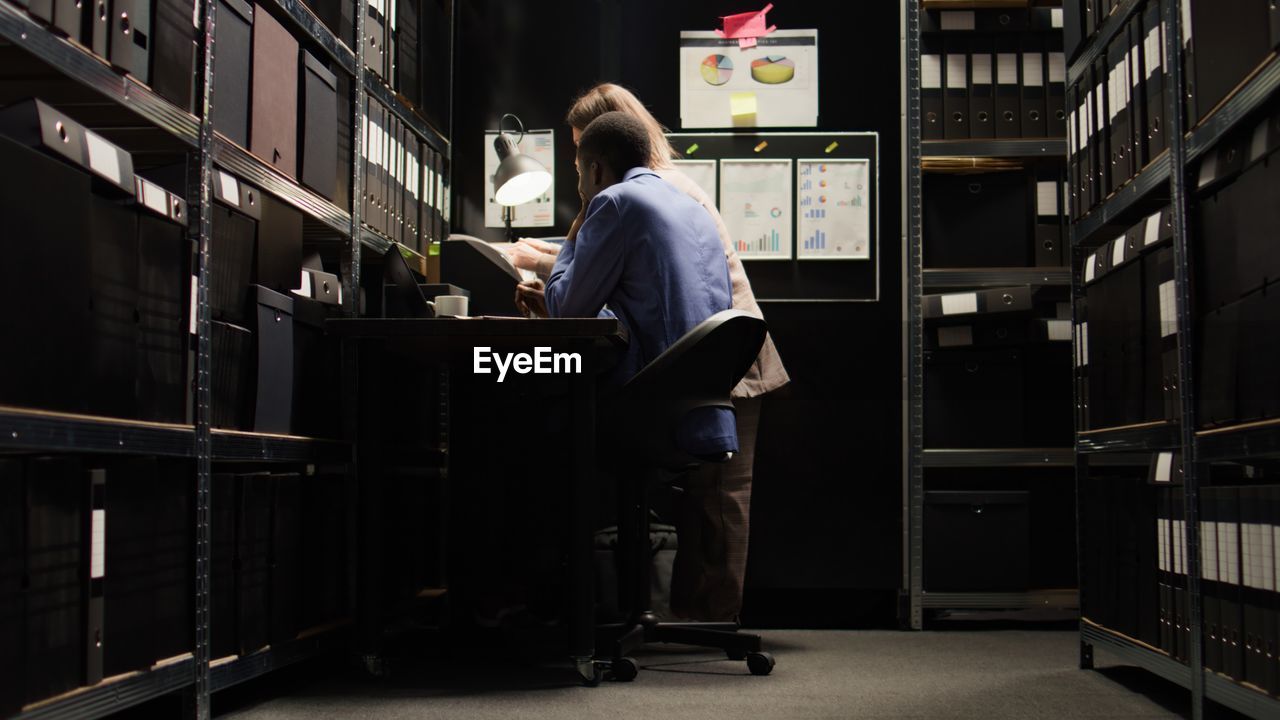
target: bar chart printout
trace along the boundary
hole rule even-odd
[[[739,256],[743,259],[791,259],[793,254],[792,215],[792,161],[788,159],[725,159],[720,161],[720,211]]]
[[[869,161],[862,159],[801,160],[796,163],[798,258],[808,260],[829,259],[870,260],[870,192]]]

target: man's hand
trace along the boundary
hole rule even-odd
[[[518,309],[527,317],[549,317],[545,301],[545,286],[542,280],[533,280],[520,283],[516,286],[515,303]]]

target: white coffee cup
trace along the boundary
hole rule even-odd
[[[468,307],[468,297],[460,295],[441,295],[435,297],[434,301],[430,303],[438,316],[467,317]]]

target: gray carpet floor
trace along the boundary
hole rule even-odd
[[[214,710],[221,716],[249,720],[322,720],[330,718],[421,718],[535,720],[569,717],[662,720],[693,718],[786,719],[909,718],[1171,718],[1184,716],[1189,698],[1183,690],[1138,669],[1108,666],[1109,658],[1098,653],[1098,671],[1077,670],[1077,636],[1074,632],[1019,629],[909,633],[890,631],[765,631],[766,644],[778,661],[771,677],[750,676],[743,665],[702,650],[658,649],[639,656],[642,672],[634,683],[603,683],[595,689],[576,685],[564,667],[497,660],[426,658],[397,660],[389,677],[377,680],[360,679],[350,669],[324,665],[301,665],[283,677],[217,700]]]

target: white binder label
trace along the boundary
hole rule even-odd
[[[1170,564],[1168,558],[1168,520],[1164,518],[1157,518],[1157,525],[1158,547],[1158,562],[1159,570],[1168,572]]]
[[[192,274],[189,298],[189,335],[197,335],[197,311],[198,289],[198,276]]]
[[[99,174],[117,184],[122,183],[122,179],[117,148],[93,132],[85,130],[85,138],[88,151],[90,168]]]
[[[942,311],[944,315],[965,314],[978,313],[978,295],[975,293],[961,293],[959,294],[950,294],[941,296]]]
[[[946,87],[949,89],[965,89],[968,87],[967,72],[967,56],[963,54],[947,54],[946,59],[947,66],[946,71]]]
[[[1232,584],[1239,584],[1238,569],[1236,562],[1237,556],[1236,544],[1235,525],[1231,523],[1219,522],[1217,526],[1218,534],[1218,554],[1219,564],[1218,568],[1220,581]]]
[[[1042,87],[1044,83],[1043,64],[1043,56],[1038,53],[1023,53],[1023,84],[1027,87]]]
[[[1145,75],[1149,78],[1161,69],[1161,52],[1160,33],[1158,28],[1153,28],[1147,33],[1144,43]]]
[[[990,54],[976,54],[971,56],[971,67],[972,81],[973,85],[988,85],[992,84],[992,60]]]
[[[1139,87],[1142,77],[1140,57],[1140,45],[1134,45],[1131,48],[1127,58],[1128,68],[1128,73],[1130,77],[1130,82],[1131,88],[1135,89]]]
[[[997,55],[997,83],[1004,85],[1018,85],[1018,55],[1015,53],[1001,53]]]
[[[1100,133],[1106,126],[1104,119],[1105,108],[1103,103],[1104,93],[1103,84],[1100,83],[1095,89],[1095,91],[1091,96],[1095,103],[1095,114],[1096,112],[1095,125],[1096,131]]]
[[[1053,8],[1050,10],[1051,22],[1051,27],[1056,29],[1064,27],[1064,14],[1062,8]]]
[[[167,198],[167,193],[160,187],[144,179],[139,178],[143,204],[150,209],[162,215],[168,215]]]
[[[940,23],[942,31],[970,31],[975,30],[975,13],[972,11],[946,11],[940,13]]]
[[[1184,566],[1184,554],[1185,522],[1180,520],[1173,520],[1171,523],[1173,551],[1173,572],[1180,575],[1185,573]]]
[[[240,207],[238,183],[235,177],[223,171],[218,171],[218,181],[223,201],[236,207]]]
[[[1055,181],[1039,181],[1037,184],[1037,214],[1046,217],[1059,215],[1058,194],[1058,183]]]
[[[1161,337],[1166,337],[1177,333],[1175,284],[1173,280],[1162,283],[1159,287],[1159,304],[1161,328]]]
[[[1203,522],[1201,534],[1202,542],[1201,548],[1202,552],[1202,578],[1210,581],[1219,581],[1217,538],[1217,522]]]
[[[104,509],[94,509],[91,515],[91,544],[90,567],[90,579],[104,578],[105,574],[105,528],[106,522]]]
[[[1089,341],[1088,322],[1081,323],[1081,335],[1080,350],[1081,360],[1080,365],[1087,368],[1089,364]]]
[[[1092,282],[1095,276],[1096,258],[1096,254],[1092,254],[1085,260],[1084,271],[1084,281],[1086,284]]]
[[[1114,240],[1112,244],[1112,268],[1117,267],[1124,263],[1124,255],[1126,243],[1126,238],[1122,235]]]
[[[1162,452],[1157,455],[1157,461],[1154,481],[1162,483],[1167,483],[1171,482],[1171,478],[1173,454],[1172,452]]]
[[[953,327],[942,327],[938,328],[938,343],[940,347],[948,347],[969,346],[973,344],[972,331],[972,326],[957,326]]]
[[[1069,320],[1058,320],[1046,320],[1047,337],[1049,341],[1071,341],[1071,324]]]
[[[921,84],[922,89],[942,89],[942,59],[941,55],[935,54],[926,54],[921,56],[921,71],[922,73]]]
[[[1161,213],[1155,213],[1147,218],[1144,230],[1144,246],[1155,244],[1159,239]]]
[[[1181,29],[1183,44],[1185,45],[1191,42],[1193,35],[1193,28],[1190,13],[1190,7],[1191,3],[1187,1],[1180,2]]]
[[[1055,52],[1048,55],[1048,79],[1051,84],[1064,84],[1066,79],[1066,64],[1064,54]]]

